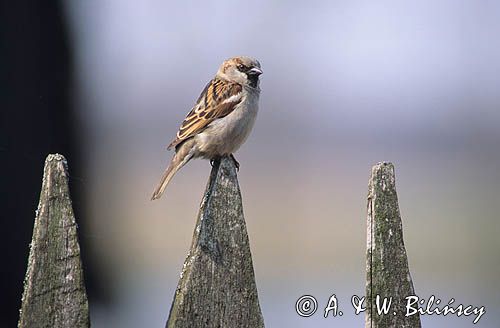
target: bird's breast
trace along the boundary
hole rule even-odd
[[[254,124],[258,110],[258,94],[247,93],[231,113],[222,118],[215,120],[208,125],[206,129],[195,137],[195,141],[198,147],[201,157],[211,158],[230,154],[236,151],[246,140]]]

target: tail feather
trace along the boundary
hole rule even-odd
[[[182,151],[185,149],[180,149],[181,151],[179,151],[175,154],[166,170],[164,172],[159,182],[151,196],[151,200],[154,200],[160,198],[169,183],[177,171],[182,167],[192,158],[193,154],[189,152]]]
[[[168,184],[172,178],[179,168],[178,167],[178,166],[171,165],[175,163],[171,163],[168,167],[164,172],[160,180],[151,197],[151,200],[154,200],[160,198]]]

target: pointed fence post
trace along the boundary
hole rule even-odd
[[[243,212],[241,196],[234,163],[231,159],[224,157],[219,161],[215,161],[200,208],[190,251],[185,261],[170,312],[166,327],[173,328],[219,327],[224,328],[242,327],[255,328],[265,327],[259,303],[248,237]]]
[[[77,233],[77,229],[68,187],[67,163],[64,157],[58,154],[51,154],[46,158],[39,205],[37,209],[25,282],[18,327],[22,328],[35,327],[90,327],[89,319],[88,302],[85,289]]]
[[[365,328],[379,328],[400,327],[417,328],[421,327],[420,318],[418,314],[406,317],[406,297],[414,295],[414,289],[408,265],[407,256],[403,240],[402,224],[396,191],[394,167],[392,163],[379,163],[373,166],[369,183],[367,218],[367,256],[366,297],[367,301],[365,323]],[[381,306],[384,298],[392,298],[392,305],[388,314],[379,315],[377,311],[377,294],[380,298],[379,302]]]

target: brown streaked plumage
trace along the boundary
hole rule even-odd
[[[185,118],[174,140],[169,144],[168,149],[175,147],[175,153],[168,167],[164,173],[153,193],[151,200],[159,198],[174,175],[178,170],[193,158],[200,157],[210,159],[222,156],[230,156],[234,159],[233,154],[245,141],[253,126],[258,109],[258,101],[260,92],[259,83],[259,77],[262,73],[259,62],[249,57],[242,56],[229,59],[223,62],[214,78],[206,86],[200,95],[195,105]]]
[[[238,97],[242,90],[242,85],[235,83],[228,83],[216,78],[209,82],[201,94],[194,108],[189,112],[178,131],[175,139],[169,144],[168,149],[175,147],[184,140],[200,132],[211,122],[216,119],[221,118],[229,114],[241,100],[241,96]],[[233,96],[234,100],[228,101]]]

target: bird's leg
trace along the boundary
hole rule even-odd
[[[211,157],[210,162],[211,166],[214,167],[215,165],[219,165],[221,158],[220,156],[217,156],[212,158]]]
[[[236,159],[233,154],[230,154],[230,158],[232,159],[234,164],[235,164],[237,171],[239,171],[240,165],[238,161]]]

